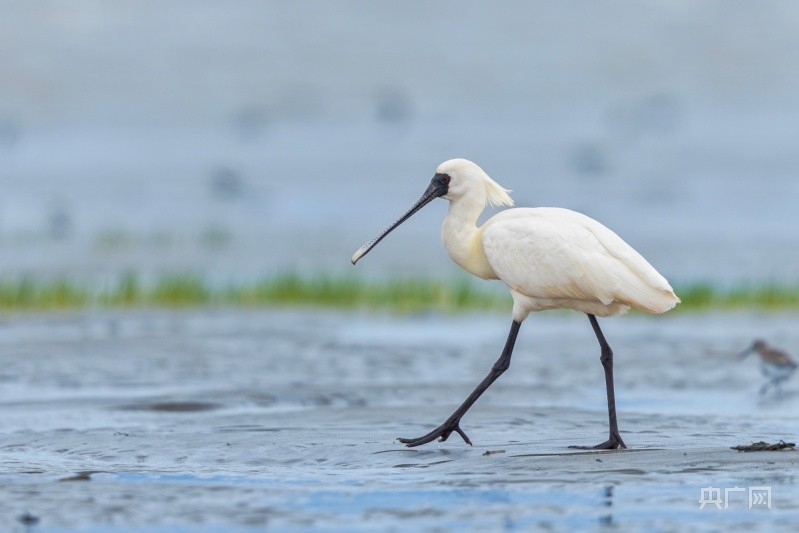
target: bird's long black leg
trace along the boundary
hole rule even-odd
[[[428,443],[434,440],[446,441],[453,431],[459,434],[467,444],[472,445],[471,441],[460,427],[459,423],[461,418],[489,386],[503,373],[509,368],[512,352],[521,323],[513,320],[505,346],[499,358],[495,363],[489,373],[466,399],[452,414],[446,421],[433,431],[419,438],[403,438],[397,439],[409,447],[413,447]]]
[[[604,369],[607,395],[609,423],[609,436],[608,440],[595,446],[584,447],[574,446],[577,448],[600,449],[610,449],[627,448],[619,433],[617,422],[615,403],[615,397],[613,371],[613,353],[600,328],[596,317],[592,314],[587,314],[601,348],[601,356],[600,360]]]

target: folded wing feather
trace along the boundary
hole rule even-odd
[[[660,313],[672,308],[679,300],[666,280],[637,252],[613,232],[595,220],[574,211],[556,208],[518,208],[504,211],[493,217],[483,226],[482,243],[486,257],[499,278],[515,290],[530,297],[596,301],[606,305],[617,302],[650,312]]]

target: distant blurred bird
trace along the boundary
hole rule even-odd
[[[39,517],[28,512],[26,512],[16,518],[17,520],[28,529],[30,527],[37,525],[40,521]]]
[[[460,425],[461,418],[488,387],[509,368],[511,356],[521,324],[531,312],[567,308],[583,312],[587,315],[601,348],[600,361],[604,367],[609,419],[609,438],[593,448],[614,449],[626,447],[619,433],[616,415],[613,376],[613,353],[600,328],[596,316],[605,317],[624,313],[631,307],[650,313],[664,313],[680,302],[667,281],[644,258],[612,231],[593,219],[573,211],[557,208],[522,208],[508,209],[492,217],[479,227],[476,223],[487,204],[512,206],[513,202],[506,190],[493,180],[476,164],[464,159],[453,159],[440,164],[425,193],[409,211],[376,237],[355,252],[351,260],[354,265],[389,233],[423,207],[438,197],[451,203],[442,227],[442,239],[449,255],[457,264],[475,276],[488,280],[499,279],[509,287],[513,301],[512,324],[504,349],[488,375],[452,415],[439,427],[419,438],[398,439],[411,448],[434,440],[445,441],[455,431],[466,443],[472,444]]]
[[[797,363],[785,352],[769,345],[763,340],[758,339],[753,342],[751,346],[739,354],[739,358],[743,359],[752,353],[757,353],[760,359],[761,372],[770,380],[761,387],[760,392],[761,395],[765,394],[770,387],[774,387],[777,392],[781,392],[781,384],[785,381],[793,374],[797,367]]]

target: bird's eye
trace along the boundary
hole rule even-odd
[[[448,185],[450,182],[450,176],[445,174],[441,177],[442,184]]]

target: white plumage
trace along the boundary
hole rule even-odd
[[[668,282],[639,254],[613,232],[598,222],[577,212],[558,208],[518,208],[497,214],[483,225],[481,241],[487,259],[498,278],[511,288],[516,306],[514,317],[522,320],[527,312],[556,308],[570,308],[600,316],[609,316],[625,312],[631,307],[653,313],[662,313],[674,307],[678,300]]]
[[[609,316],[625,312],[631,307],[652,313],[662,313],[674,307],[679,301],[668,282],[637,252],[612,231],[595,220],[576,212],[559,208],[515,208],[506,210],[492,217],[479,228],[475,225],[489,198],[490,191],[496,199],[498,185],[475,164],[464,159],[454,159],[440,165],[436,173],[450,176],[449,192],[443,197],[451,202],[443,225],[442,240],[451,258],[466,270],[485,279],[500,279],[510,288],[514,301],[514,319],[522,321],[530,312],[558,308],[569,308],[600,316]],[[504,201],[498,203],[511,204],[510,197],[506,193]]]

